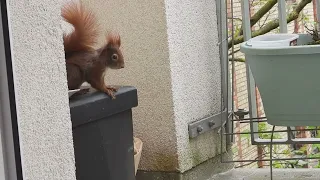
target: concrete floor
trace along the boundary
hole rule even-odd
[[[224,173],[221,173],[214,176],[210,179],[208,180],[270,180],[270,169],[266,168],[267,169],[233,169]],[[274,169],[273,172],[273,180],[320,180],[320,169]]]
[[[220,163],[220,156],[217,156],[186,172],[182,174],[177,173],[157,172],[150,172],[138,171],[136,179],[139,180],[270,180],[270,168],[257,169],[259,168],[240,168],[234,169],[233,163]],[[273,180],[320,180],[320,169],[316,168],[314,169],[273,169]],[[226,153],[222,155],[224,160],[228,160],[233,157]]]

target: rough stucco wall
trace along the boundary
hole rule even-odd
[[[61,33],[62,35],[60,12],[60,2],[56,0],[47,1],[35,0],[9,0],[9,20],[11,31],[11,39],[16,98],[22,158],[22,162],[24,179],[31,180],[51,180],[56,179],[71,180],[75,180],[75,166],[71,124],[70,120],[65,66]]]
[[[168,50],[164,2],[157,0],[140,0],[136,1],[122,0],[97,0],[93,1],[87,0],[83,0],[88,7],[94,10],[101,24],[101,30],[112,31],[119,31],[122,39],[124,57],[126,62],[124,70],[111,70],[107,72],[106,82],[113,84],[128,85],[134,85],[138,90],[139,102],[139,106],[133,110],[134,128],[135,136],[141,138],[144,143],[141,160],[139,168],[145,170],[175,171],[178,167],[174,118],[173,117],[173,107],[171,87],[170,64]],[[105,41],[102,33],[101,39],[101,43]]]
[[[108,71],[106,81],[112,84],[132,85],[138,87],[139,99],[139,106],[134,109],[134,125],[135,135],[144,141],[142,158],[140,169],[145,170],[168,171],[178,171],[183,172],[216,155],[220,148],[220,137],[216,132],[206,133],[190,141],[188,135],[188,123],[205,117],[211,114],[220,112],[220,70],[219,49],[216,44],[218,40],[215,0],[187,1],[176,1],[172,0],[160,1],[155,0],[149,1],[143,0],[139,1],[117,0],[105,1],[101,0],[95,1],[83,0],[97,15],[103,30],[114,30],[119,31],[122,37],[124,55],[126,59],[126,66],[124,70]],[[104,40],[102,35],[101,42]]]
[[[112,84],[132,85],[138,87],[139,97],[139,105],[134,111],[134,125],[135,135],[144,141],[144,145],[140,169],[144,170],[167,171],[178,171],[183,172],[216,155],[220,148],[220,136],[215,132],[207,133],[190,141],[188,137],[188,123],[205,117],[211,114],[220,112],[220,72],[219,49],[216,45],[218,37],[215,2],[214,0],[186,1],[176,1],[172,0],[160,1],[155,0],[149,1],[145,0],[135,1],[122,0],[96,1],[83,0],[97,15],[103,30],[118,30],[122,36],[123,50],[126,60],[126,66],[124,70],[114,71],[108,71],[106,81]]]
[[[220,68],[219,49],[217,45],[218,39],[218,33],[215,0],[199,0],[195,1],[191,0],[165,0],[167,20],[169,46],[174,108],[178,147],[179,161],[179,169],[183,172],[214,156],[219,153],[220,145],[220,137],[216,132],[206,133],[194,139],[189,140],[188,131],[187,127],[189,123],[206,117],[209,115],[221,112],[221,87]]]

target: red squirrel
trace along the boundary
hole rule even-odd
[[[79,2],[75,2],[71,1],[62,8],[62,16],[65,21],[73,25],[74,29],[70,34],[64,34],[63,37],[66,63],[68,86],[69,90],[78,89],[84,82],[88,82],[92,87],[109,95],[113,99],[115,99],[114,91],[116,93],[117,88],[106,85],[104,79],[106,68],[115,69],[119,69],[124,68],[124,59],[120,49],[121,41],[119,34],[112,33],[106,34],[106,43],[100,48],[94,50],[94,45],[96,44],[98,35],[99,35],[97,22],[93,13],[84,8],[84,6]]]

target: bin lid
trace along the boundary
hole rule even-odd
[[[73,128],[77,127],[77,126],[101,119],[130,109],[138,105],[137,88],[130,86],[122,86],[118,91],[115,95],[116,95],[116,99],[112,100],[108,95],[102,92],[96,91],[91,91],[83,95],[80,95],[70,99],[70,111],[72,124]]]

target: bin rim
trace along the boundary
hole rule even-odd
[[[270,55],[268,56],[277,55],[293,55],[312,54],[320,54],[320,45],[300,45],[296,46],[280,47],[273,47],[275,48],[269,47],[268,48],[262,47],[253,47],[247,44],[248,41],[241,43],[240,47],[240,51],[246,55]],[[306,38],[307,34],[298,34],[299,36],[298,40],[299,42],[299,38]]]

